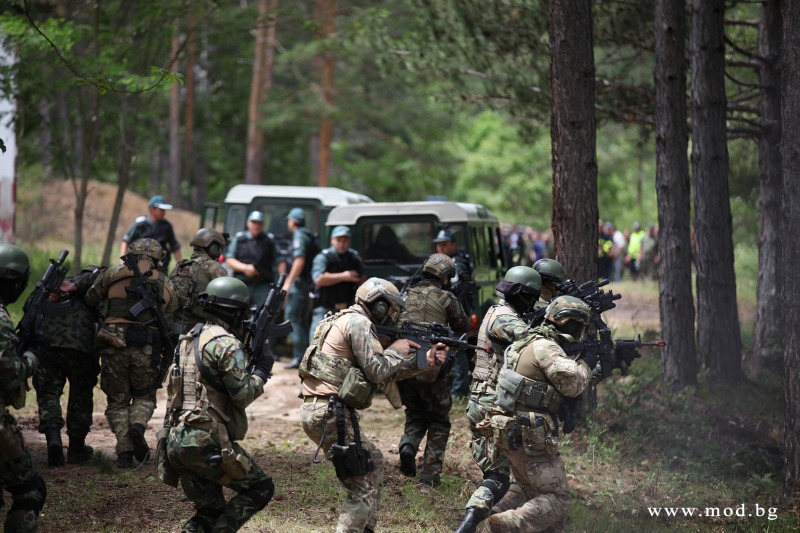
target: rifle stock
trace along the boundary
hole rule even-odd
[[[17,355],[23,354],[34,338],[42,336],[39,330],[44,312],[43,307],[49,295],[58,291],[66,276],[67,267],[62,266],[69,253],[67,249],[63,249],[57,259],[50,259],[50,264],[36,286],[24,307],[24,314],[16,329],[19,341],[17,345]]]

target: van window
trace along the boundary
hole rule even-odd
[[[364,224],[361,229],[362,256],[367,263],[384,263],[417,264],[421,263],[430,256],[433,245],[432,240],[435,233],[433,222],[377,222]]]
[[[487,261],[487,254],[488,250],[486,244],[486,237],[482,227],[478,227],[472,226],[470,229],[473,246],[472,255],[476,266],[484,266],[491,263]]]
[[[254,202],[252,210],[262,211],[265,216],[265,220],[264,231],[279,236],[289,236],[289,231],[287,226],[286,217],[291,209],[299,206],[293,205],[272,203],[264,199],[259,199]],[[306,226],[314,232],[318,232],[318,210],[310,206],[301,206],[304,210],[306,218]]]

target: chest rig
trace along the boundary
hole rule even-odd
[[[516,372],[517,365],[524,349],[537,339],[540,335],[533,335],[509,345],[504,352],[502,370],[498,377],[495,403],[501,408],[510,412],[526,413],[532,411],[543,411],[554,415],[558,414],[562,397],[549,382],[529,378]]]
[[[499,374],[502,368],[502,360],[499,356],[507,346],[491,334],[491,326],[496,319],[505,316],[518,316],[509,305],[498,305],[491,307],[484,321],[485,327],[478,332],[476,351],[476,363],[473,372],[473,378],[477,386],[484,386],[482,382],[488,382],[488,386],[494,388]]]
[[[303,357],[298,370],[298,374],[300,378],[314,377],[337,388],[341,386],[350,369],[354,367],[353,363],[344,357],[328,354],[322,350],[325,339],[335,322],[343,316],[355,313],[352,309],[344,309],[338,313],[324,319],[320,323],[315,331],[313,338]]]

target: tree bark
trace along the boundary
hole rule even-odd
[[[800,4],[792,0],[783,0],[781,5],[783,20],[782,75],[781,79],[783,112],[781,153],[783,162],[782,212],[783,216],[781,223],[782,257],[779,267],[779,291],[782,296],[782,308],[785,332],[784,341],[785,424],[784,431],[784,492],[787,497],[796,496],[800,490],[800,393],[800,278],[793,273],[800,262],[800,249],[797,245],[797,236],[800,231],[800,132],[796,126],[800,121]],[[792,265],[793,271],[789,272],[786,265]]]
[[[180,85],[177,80],[172,83],[170,90],[169,125],[169,194],[171,199],[177,202],[180,194],[181,166],[180,160]],[[180,47],[177,23],[176,23],[172,41],[170,57],[171,61],[170,66],[172,71],[176,71],[178,65],[177,58]]]
[[[760,176],[759,197],[760,208],[759,261],[753,355],[760,358],[769,357],[776,359],[782,354],[783,336],[783,318],[777,286],[778,269],[781,253],[779,231],[779,220],[783,173],[780,150],[781,130],[780,62],[782,24],[779,0],[765,0],[762,4],[762,15],[759,25],[759,55],[761,59],[759,75],[762,132],[759,138],[759,172]]]
[[[551,92],[552,96],[551,125],[553,181],[553,227],[556,259],[561,262],[569,276],[581,281],[597,277],[597,227],[598,219],[594,66],[591,0],[550,0]]]
[[[724,84],[725,45],[724,40],[724,0],[693,0],[692,35],[692,161],[694,180],[697,292],[698,349],[708,368],[712,379],[731,383],[740,382],[743,378],[741,359],[742,351],[736,297],[731,215],[728,184],[728,158],[726,128],[726,96]]]
[[[194,16],[189,12],[188,17],[186,52],[185,96],[184,107],[184,131],[182,164],[183,174],[182,186],[190,191],[193,180],[194,112],[195,75],[196,35],[196,27]],[[189,202],[180,194],[173,200],[184,208]]]
[[[330,150],[333,136],[334,121],[327,115],[332,107],[334,66],[334,59],[329,47],[319,58],[320,63],[321,89],[323,104],[323,117],[320,122],[319,149],[319,169],[318,186],[323,187],[328,186],[330,172],[331,158]],[[334,31],[335,11],[335,0],[317,0],[317,18],[320,29],[319,37],[322,41],[330,38]]]
[[[662,337],[667,344],[662,353],[663,379],[673,391],[697,384],[697,361],[695,341],[695,315],[691,275],[690,200],[691,190],[687,149],[688,143],[685,44],[686,37],[685,0],[655,0],[655,30],[656,144],[656,181],[659,228],[659,301]]]

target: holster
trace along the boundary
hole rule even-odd
[[[354,442],[345,445],[346,430],[345,425],[345,404],[337,397],[335,401],[336,410],[337,444],[332,445],[330,450],[331,458],[336,470],[336,477],[342,481],[359,476],[363,476],[374,470],[374,464],[368,451],[363,448],[360,435],[360,430],[354,408],[349,406],[347,408],[349,412],[354,434]]]

